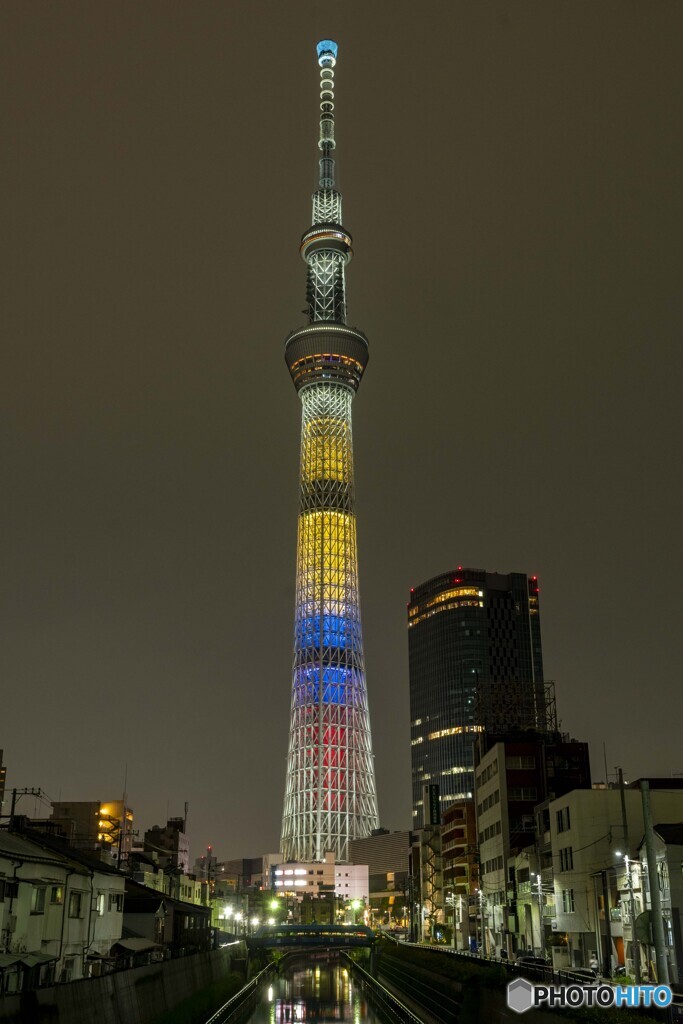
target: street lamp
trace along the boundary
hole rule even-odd
[[[484,955],[488,955],[488,946],[484,916],[485,902],[485,895],[481,889],[475,889],[477,901],[477,903],[480,909],[481,925],[481,945]]]
[[[638,986],[641,982],[640,951],[640,946],[636,936],[635,928],[636,906],[633,885],[632,866],[632,862],[627,853],[623,855],[620,851],[616,851],[616,857],[623,858],[626,871],[626,875],[629,894],[629,911],[631,930],[631,950],[634,967],[635,982]]]
[[[544,957],[545,953],[544,919],[543,921],[544,907],[544,900],[542,884],[542,877],[540,872],[537,874],[532,872],[530,876],[536,878],[537,893],[539,904],[539,955]]]
[[[353,913],[353,919],[352,923],[357,925],[357,912],[363,905],[362,901],[358,899],[351,900],[350,906]]]
[[[445,899],[446,904],[452,908],[452,938],[451,945],[454,950],[456,946],[456,913],[455,909],[456,903],[456,899],[453,892],[447,892]]]

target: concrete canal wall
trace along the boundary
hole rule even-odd
[[[226,982],[231,971],[243,967],[245,961],[236,959],[240,954],[224,948],[92,978],[0,998],[0,1021],[4,1024],[162,1024],[177,1007],[206,990],[218,993],[215,1010],[221,998],[221,981]],[[231,990],[224,998],[230,998]]]

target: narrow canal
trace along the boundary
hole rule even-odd
[[[329,1021],[339,1024],[381,1024],[381,1020],[369,1005],[365,994],[359,984],[355,983],[346,967],[336,958],[319,958],[310,957],[298,959],[282,966],[280,976],[274,976],[270,985],[264,985],[260,1001],[248,1019],[248,1024],[298,1024]]]

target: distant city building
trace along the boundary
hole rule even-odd
[[[181,817],[169,818],[165,827],[155,826],[145,832],[144,837],[144,847],[145,851],[157,853],[159,862],[162,867],[171,866],[179,869],[186,874],[189,872],[189,839],[185,832],[185,819]]]
[[[411,834],[408,830],[391,832],[382,828],[374,831],[370,837],[351,841],[349,845],[351,863],[368,864],[370,905],[374,915],[374,920],[387,927],[396,927],[405,925],[406,904],[408,888],[410,841]]]
[[[133,843],[133,810],[121,800],[98,801],[60,801],[52,803],[51,820],[61,827],[70,842],[75,848],[88,849],[99,849],[108,853],[114,861],[125,862],[129,857]]]
[[[410,872],[411,889],[410,894],[410,935],[413,942],[437,937],[438,926],[443,920],[444,895],[442,845],[442,823],[439,785],[427,783],[423,788],[423,804],[426,820],[423,827],[411,833]]]
[[[455,801],[474,797],[474,744],[485,728],[498,735],[514,728],[546,730],[546,713],[537,579],[521,573],[502,574],[460,568],[436,577],[411,590],[408,614],[409,666],[413,808],[413,826],[418,829],[423,823],[422,788],[426,781],[439,784],[443,811]]]
[[[269,888],[269,879],[264,870],[264,857],[232,859],[220,862],[216,869],[216,880],[229,884],[237,891],[244,891],[250,889]]]
[[[274,866],[273,871],[274,889],[277,895],[295,896],[302,899],[304,895],[315,897],[335,896],[343,900],[360,900],[365,901],[369,899],[369,885],[368,866],[345,863],[337,863],[334,855],[330,850],[322,861],[308,862],[283,862]]]
[[[442,821],[442,841],[444,890],[459,896],[473,896],[479,886],[478,865],[478,845],[475,800],[464,799],[453,803],[444,811]]]
[[[219,867],[217,858],[213,853],[213,848],[209,844],[205,854],[197,858],[194,865],[194,873],[198,879],[208,882],[211,886],[214,883],[219,872]]]

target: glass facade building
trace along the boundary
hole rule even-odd
[[[501,733],[517,728],[545,731],[545,699],[537,579],[522,573],[501,574],[461,568],[438,576],[411,590],[408,612],[409,667],[413,812],[413,827],[420,828],[424,823],[422,794],[425,783],[439,784],[442,811],[456,800],[471,798],[474,791],[474,749],[479,733]]]

